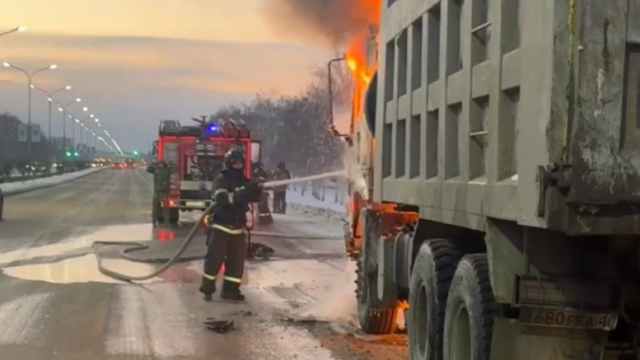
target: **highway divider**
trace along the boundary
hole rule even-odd
[[[5,196],[19,194],[50,187],[58,185],[78,179],[104,169],[106,168],[91,168],[83,170],[53,176],[22,181],[4,183],[0,183],[0,188]]]

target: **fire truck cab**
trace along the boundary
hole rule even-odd
[[[252,172],[252,163],[260,159],[260,142],[252,140],[250,132],[243,122],[230,120],[201,119],[193,119],[198,122],[198,126],[183,126],[177,121],[162,121],[159,130],[159,138],[155,146],[156,158],[156,165],[163,161],[169,168],[169,184],[168,189],[154,189],[154,221],[160,222],[164,219],[164,214],[168,214],[168,223],[178,223],[180,211],[205,210],[211,203],[212,194],[214,190],[214,180],[224,166],[224,156],[231,148],[240,148],[245,154],[245,175],[250,179]],[[157,170],[154,176],[159,176]]]

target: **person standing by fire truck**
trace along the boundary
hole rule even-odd
[[[285,214],[286,212],[286,194],[288,189],[288,185],[281,185],[274,188],[274,213]],[[291,175],[286,166],[284,162],[280,162],[277,168],[274,173],[274,180],[287,180],[291,179]]]
[[[273,220],[269,206],[269,194],[267,191],[263,191],[258,205],[258,222],[261,224],[269,224],[273,223]],[[269,174],[264,168],[262,162],[259,161],[253,164],[253,179],[260,182],[266,182],[269,178]]]
[[[162,206],[161,199],[165,199],[170,193],[170,185],[171,169],[168,163],[162,160],[157,162],[153,170],[154,176],[154,188],[153,211],[152,215],[154,223],[158,223],[158,219],[162,219],[164,223],[168,223],[170,215],[167,206]]]
[[[249,203],[259,201],[262,191],[261,185],[257,182],[248,180],[244,174],[245,159],[242,150],[232,149],[225,154],[225,168],[217,177],[214,183],[214,199],[215,205],[207,223],[210,228],[208,235],[208,249],[204,266],[204,272],[200,289],[204,295],[205,301],[210,301],[216,290],[215,284],[216,278],[222,264],[225,264],[224,282],[221,297],[228,300],[243,301],[244,297],[239,288],[242,280],[247,249],[246,238],[246,214],[249,209]]]

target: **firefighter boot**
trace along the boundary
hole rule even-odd
[[[215,292],[216,291],[216,287],[215,280],[209,279],[203,276],[202,283],[199,290],[204,296],[204,300],[208,302],[212,301],[212,296]]]
[[[240,290],[239,287],[240,284],[235,282],[225,281],[223,287],[222,293],[220,297],[226,300],[239,301],[244,301],[245,297]]]

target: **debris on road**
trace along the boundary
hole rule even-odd
[[[224,334],[234,329],[234,322],[231,320],[218,320],[214,318],[208,318],[204,323],[207,329],[215,332],[220,334]]]
[[[248,254],[248,258],[251,259],[258,258],[256,259],[268,260],[272,257],[275,252],[273,248],[268,246],[261,243],[251,243],[249,247]]]
[[[330,321],[318,319],[314,317],[285,317],[281,319],[281,321],[289,323],[304,325],[326,324],[330,323],[328,322]]]

